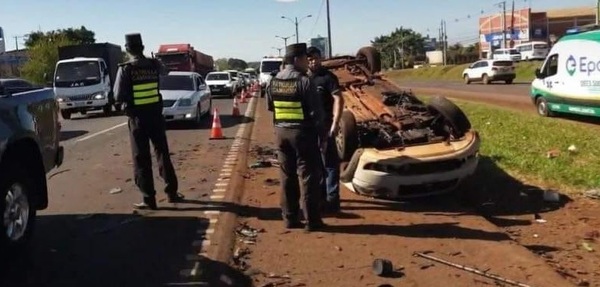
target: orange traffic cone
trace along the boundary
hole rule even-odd
[[[233,100],[233,107],[232,116],[237,117],[241,115],[240,112],[238,105],[238,102],[236,97],[234,97]]]
[[[210,138],[211,140],[216,139],[224,139],[225,137],[223,136],[222,129],[219,116],[218,110],[216,107],[214,110],[213,116],[213,120]]]
[[[246,90],[244,89],[242,89],[241,96],[241,101],[239,102],[243,103],[247,103],[246,96]]]

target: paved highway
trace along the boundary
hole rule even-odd
[[[50,205],[47,210],[40,212],[32,244],[33,248],[30,256],[23,261],[14,264],[8,284],[0,282],[0,286],[10,286],[27,283],[27,286],[161,286],[188,282],[180,274],[182,270],[192,268],[193,263],[185,258],[199,252],[202,239],[202,231],[208,224],[201,211],[210,209],[211,192],[222,164],[240,124],[245,118],[231,118],[232,100],[215,98],[213,102],[213,108],[219,108],[224,135],[231,139],[209,141],[212,118],[207,116],[202,127],[194,128],[184,124],[169,124],[168,136],[172,157],[179,180],[180,191],[186,196],[187,202],[175,205],[166,203],[162,184],[155,166],[154,173],[160,210],[133,212],[132,203],[140,201],[141,196],[134,184],[127,124],[124,116],[104,117],[98,113],[63,121],[62,143],[65,147],[65,161],[63,165],[49,174]],[[241,104],[240,109],[243,114],[247,104]]]

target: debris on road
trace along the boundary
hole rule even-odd
[[[280,181],[277,179],[273,179],[269,178],[264,181],[265,185],[270,186],[276,186],[280,184]]]
[[[393,271],[393,266],[392,262],[386,259],[375,259],[372,264],[372,269],[375,274],[382,277],[389,276]]]
[[[262,160],[264,161],[258,161],[251,165],[250,164],[250,168],[254,169],[259,168],[263,168],[272,167],[272,166],[271,162]]]
[[[577,149],[575,145],[571,145],[568,147],[568,151],[572,153],[576,153],[577,151]]]
[[[581,243],[582,248],[589,252],[594,252],[594,248],[592,246],[589,242],[585,242],[585,241]]]
[[[118,194],[122,192],[122,189],[118,187],[114,188],[113,188],[108,192],[111,194]]]
[[[469,267],[454,263],[428,255],[424,254],[425,253],[414,252],[413,255],[419,257],[427,259],[436,262],[440,263],[466,271],[491,279],[498,281],[516,286],[523,287],[532,287],[532,286],[522,283],[507,279],[497,275],[489,273],[487,271],[481,271],[477,269]]]
[[[585,191],[584,194],[587,197],[593,199],[600,199],[600,189],[593,189],[591,190]]]

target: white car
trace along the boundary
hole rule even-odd
[[[515,69],[513,61],[499,60],[481,60],[472,64],[464,70],[462,74],[465,84],[469,84],[475,81],[481,81],[485,84],[488,84],[494,81],[503,81],[507,84],[512,84],[516,76]]]
[[[160,78],[159,88],[163,99],[163,115],[166,121],[191,121],[196,124],[201,124],[203,115],[209,115],[212,107],[212,98],[210,90],[207,86],[200,74],[193,72],[180,72],[174,71]]]
[[[210,89],[212,95],[226,95],[232,98],[235,96],[235,92],[236,82],[230,74],[229,72],[212,72],[206,75],[206,82]]]
[[[515,62],[521,61],[522,57],[521,53],[516,49],[514,48],[502,48],[494,51],[492,55],[492,59],[497,60],[504,60],[517,61]]]

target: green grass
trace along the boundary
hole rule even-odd
[[[516,177],[542,183],[547,187],[558,188],[568,191],[580,191],[584,189],[600,187],[600,139],[597,128],[575,122],[564,121],[554,118],[546,118],[524,112],[495,107],[490,105],[453,100],[468,116],[473,126],[479,133],[482,140],[481,155],[488,157],[503,170]],[[549,159],[546,154],[553,149],[561,150],[558,157]],[[572,153],[567,150],[570,145],[576,145],[577,153]]]
[[[452,65],[414,69],[397,70],[386,72],[386,76],[393,78],[400,78],[406,80],[439,80],[458,81],[462,81],[462,72],[470,64],[466,64],[462,65]],[[535,77],[535,69],[540,67],[542,62],[538,61],[534,61],[530,62],[522,62],[516,63],[516,77],[515,81],[522,82],[531,82]]]

